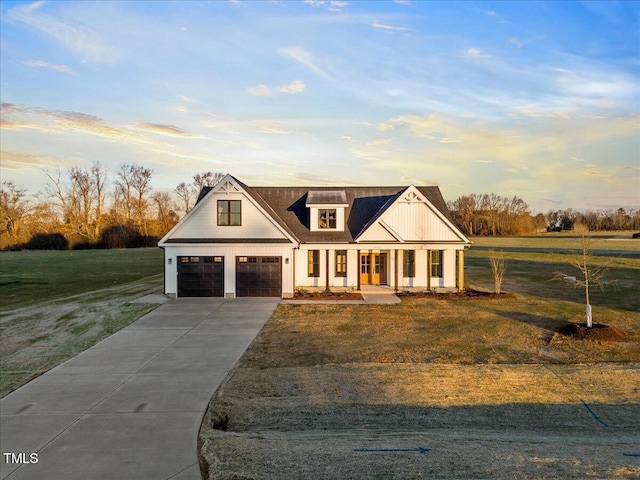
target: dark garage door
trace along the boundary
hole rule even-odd
[[[180,256],[176,258],[178,262],[177,268],[178,278],[178,297],[224,297],[224,257],[220,256]]]
[[[236,297],[281,297],[282,293],[282,274],[281,257],[236,257]]]

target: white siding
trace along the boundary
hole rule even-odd
[[[326,284],[326,264],[327,248],[302,248],[296,251],[296,287],[302,287],[325,288]],[[341,288],[356,288],[357,284],[358,264],[357,251],[338,247],[328,249],[329,263],[328,261],[329,273],[329,281],[330,287]],[[335,276],[335,250],[344,250],[347,250],[347,277],[339,277]],[[320,277],[308,277],[308,254],[309,250],[320,250]]]
[[[381,220],[383,221],[406,242],[417,241],[460,241],[460,239],[451,229],[427,204],[415,202],[411,203],[401,203],[400,202],[391,206],[389,210],[383,214]]]
[[[274,222],[267,216],[243,193],[211,192],[202,202],[203,204],[189,217],[184,219],[184,223],[177,228],[170,237],[174,238],[268,238],[285,239],[284,235]],[[217,226],[217,200],[241,200],[241,226]]]
[[[358,239],[358,241],[367,242],[383,242],[390,241],[397,242],[398,240],[386,229],[378,222],[374,222]]]
[[[288,297],[293,295],[293,250],[291,246],[275,245],[249,245],[245,244],[229,245],[204,244],[200,245],[165,245],[165,293],[174,296],[177,292],[177,257],[185,255],[214,256],[223,256],[225,272],[224,287],[225,295],[235,295],[235,269],[237,256],[277,256],[282,257],[282,296]],[[171,265],[167,262],[171,259]]]

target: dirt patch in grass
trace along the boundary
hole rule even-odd
[[[624,341],[627,339],[627,335],[618,328],[612,326],[601,324],[593,324],[592,328],[589,328],[585,325],[572,323],[559,329],[559,333],[578,339],[582,339],[596,341]]]

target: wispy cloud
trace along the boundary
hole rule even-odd
[[[296,94],[301,93],[306,89],[306,85],[300,80],[295,80],[289,84],[278,87],[278,91],[282,93],[292,94]]]
[[[227,134],[241,136],[247,129],[270,134],[281,134],[286,135],[292,132],[282,127],[280,122],[275,120],[257,119],[251,119],[247,120],[230,117],[213,113],[208,113],[207,115],[213,120],[207,120],[201,123],[207,128],[212,128],[222,131]]]
[[[475,47],[472,47],[466,50],[466,57],[471,58],[479,59],[480,58],[491,58],[491,55],[486,53],[479,49]]]
[[[73,160],[52,157],[48,156],[31,154],[17,151],[1,151],[0,156],[2,159],[2,168],[9,170],[18,170],[26,168],[36,168],[40,169],[45,168],[57,168],[70,166],[73,164]]]
[[[65,65],[60,65],[52,64],[46,61],[42,60],[30,59],[31,60],[26,60],[21,63],[32,68],[45,68],[54,70],[60,72],[69,74],[73,74],[70,68]]]
[[[164,143],[127,130],[107,125],[101,118],[80,112],[53,110],[39,108],[25,107],[13,104],[2,104],[1,109],[3,121],[1,129],[14,130],[35,130],[47,133],[83,133],[121,142],[136,144],[159,145]]]
[[[74,24],[52,15],[44,12],[45,2],[36,2],[29,4],[16,6],[7,10],[6,17],[9,21],[22,23],[53,39],[66,48],[79,55],[83,60],[97,62],[112,62],[120,58],[120,52],[103,40],[100,34],[86,25]]]
[[[247,93],[254,96],[272,96],[276,94],[271,88],[263,84],[262,84],[246,88]]]
[[[323,7],[328,9],[330,11],[336,12],[340,12],[348,5],[348,1],[336,0],[328,0],[330,1],[322,0],[305,0],[304,3],[311,6],[315,8]]]
[[[371,25],[375,28],[392,31],[408,31],[409,29],[408,27],[396,26],[380,23],[382,22],[375,22]]]
[[[134,125],[134,129],[145,132],[164,135],[173,137],[188,138],[193,138],[197,136],[192,133],[184,130],[180,128],[173,125],[167,125],[151,123],[139,123]]]
[[[568,113],[564,112],[556,111],[546,111],[533,107],[519,106],[515,109],[521,114],[530,117],[534,117],[553,118],[569,120],[571,117]]]
[[[305,50],[301,47],[291,47],[289,48],[283,48],[278,51],[279,54],[293,59],[305,66],[315,73],[326,79],[332,78],[321,68],[317,65],[314,56],[309,52]]]
[[[263,84],[258,85],[246,88],[246,92],[254,96],[274,96],[278,93],[291,94],[303,93],[307,86],[300,80],[295,80],[293,82],[273,88]]]

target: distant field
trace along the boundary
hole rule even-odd
[[[593,292],[594,321],[616,326],[627,334],[627,342],[591,342],[563,336],[557,330],[569,322],[584,322],[583,292],[564,282],[552,280],[556,271],[570,271],[568,251],[575,246],[575,239],[563,234],[511,238],[476,238],[466,257],[466,282],[476,288],[490,290],[494,287],[488,260],[490,247],[503,252],[507,267],[503,289],[511,295],[496,297],[459,298],[434,295],[423,298],[405,297],[398,305],[280,305],[212,400],[200,436],[202,454],[210,479],[419,479],[519,478],[614,479],[640,478],[640,259],[633,241],[598,239],[598,253],[591,261],[610,266],[610,276],[618,280],[618,289]]]
[[[36,303],[121,285],[154,275],[163,274],[163,251],[158,248],[137,249],[104,250],[0,252],[0,296],[3,310],[12,309]]]
[[[507,270],[504,279],[503,290],[527,294],[546,299],[567,300],[580,304],[584,302],[584,290],[555,279],[556,273],[560,272],[579,277],[580,272],[569,264],[579,247],[578,237],[570,234],[558,233],[524,237],[476,237],[472,239],[474,244],[466,255],[466,282],[473,286],[479,286],[490,290],[494,288],[489,259],[490,249],[504,256]],[[592,236],[593,253],[588,257],[591,266],[606,266],[609,270],[606,278],[616,281],[616,285],[608,287],[603,291],[597,288],[591,288],[591,303],[597,316],[597,308],[604,307],[640,312],[640,296],[637,291],[640,284],[640,240],[627,240],[618,238],[621,234]]]
[[[131,249],[127,250],[46,251],[0,252],[0,296],[3,300],[0,315],[0,397],[6,394],[134,321],[157,305],[130,303],[145,294],[162,291],[163,256],[161,249]]]
[[[546,249],[572,250],[577,248],[577,241],[580,237],[572,232],[556,232],[551,233],[523,236],[487,237],[473,237],[469,240],[473,241],[474,247],[504,248],[517,249],[521,248]],[[592,247],[596,250],[621,250],[635,252],[640,256],[640,239],[632,239],[632,232],[611,232],[599,233],[588,234],[592,241]]]

